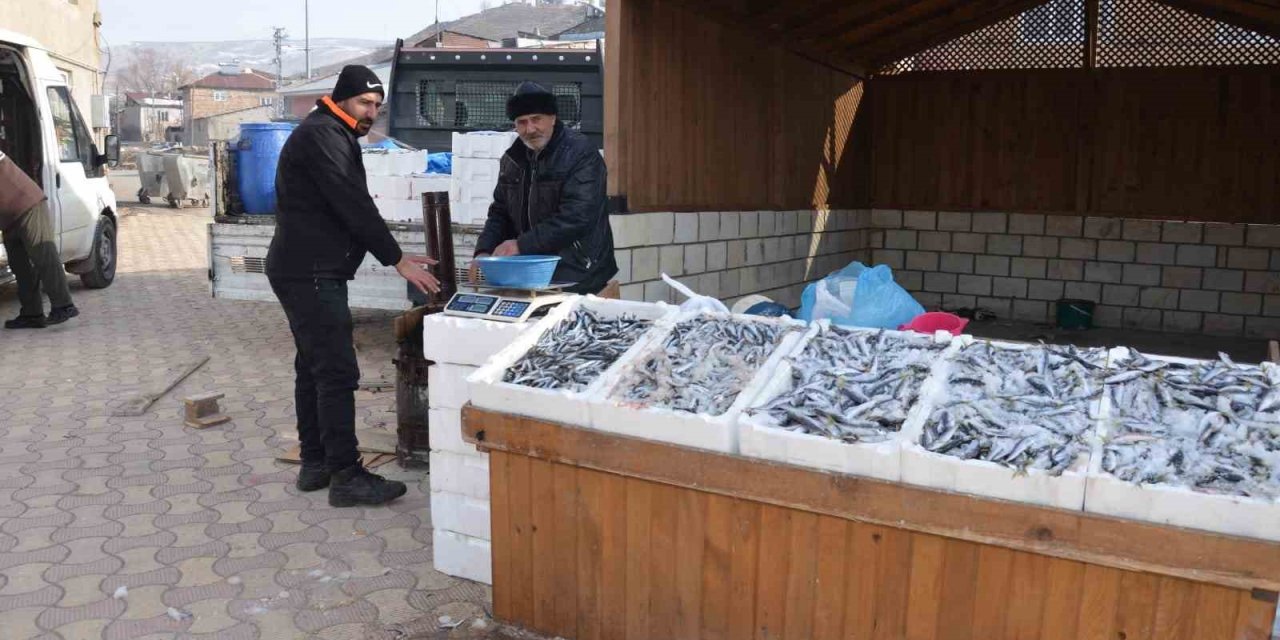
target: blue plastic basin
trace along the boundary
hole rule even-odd
[[[494,286],[521,288],[543,288],[550,284],[559,261],[559,256],[522,255],[519,256],[495,257],[491,256],[476,258],[486,282]]]

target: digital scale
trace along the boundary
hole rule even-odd
[[[553,283],[547,287],[535,289],[521,289],[479,285],[465,285],[473,291],[455,293],[445,306],[443,313],[449,315],[512,323],[520,323],[545,314],[551,308],[570,297],[563,289],[575,283]]]

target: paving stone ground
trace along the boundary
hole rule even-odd
[[[54,639],[263,638],[379,639],[445,637],[508,637],[487,618],[490,588],[443,575],[433,569],[427,474],[387,465],[378,471],[409,483],[409,495],[383,508],[330,509],[326,490],[302,495],[293,487],[296,469],[273,459],[293,439],[292,346],[284,316],[276,304],[215,300],[208,293],[206,212],[139,207],[121,219],[118,280],[108,289],[90,292],[73,281],[73,294],[83,316],[43,331],[0,331],[0,637]],[[356,312],[357,344],[364,378],[394,378],[391,313]],[[170,377],[175,366],[206,354],[211,360],[139,417],[111,417],[124,399]],[[210,390],[227,394],[220,403],[232,422],[200,431],[182,426],[181,398]],[[394,429],[394,393],[360,393],[357,417],[364,427]],[[15,291],[0,287],[0,318],[18,314]],[[449,632],[440,628],[441,616],[465,623]]]

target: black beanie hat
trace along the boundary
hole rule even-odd
[[[386,95],[382,82],[374,72],[367,67],[360,65],[347,65],[342,69],[331,95],[333,102],[340,102],[355,96],[375,91],[381,94],[385,100]]]
[[[555,96],[543,86],[533,81],[526,81],[521,83],[512,96],[507,100],[506,109],[508,118],[513,121],[522,116],[533,114],[557,115],[557,104]]]

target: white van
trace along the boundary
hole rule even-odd
[[[119,162],[119,144],[117,136],[107,135],[104,144],[107,153],[100,154],[62,75],[52,62],[48,53],[33,39],[10,31],[0,30],[0,149],[40,183],[48,197],[52,226],[57,235],[62,259],[68,272],[79,275],[88,288],[104,288],[112,284],[116,269],[116,200],[105,176],[105,167]],[[12,278],[7,267],[7,258],[0,246],[0,284]]]

